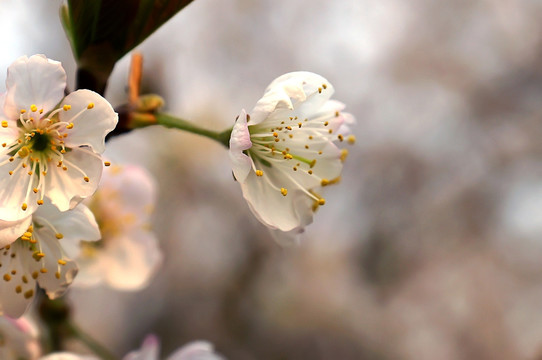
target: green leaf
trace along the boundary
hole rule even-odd
[[[60,12],[63,25],[71,44],[74,55],[78,64],[78,87],[85,87],[103,93],[109,76],[116,62],[127,53],[138,45],[180,10],[193,0],[68,0],[68,8],[63,7]]]

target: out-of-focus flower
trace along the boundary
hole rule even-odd
[[[25,232],[13,242],[0,249],[0,313],[13,317],[18,317],[22,315],[34,297],[37,284],[44,289],[48,296],[53,299],[63,294],[77,273],[77,265],[70,259],[78,247],[81,240],[98,240],[100,236],[98,226],[91,211],[82,204],[69,211],[61,212],[47,200],[31,217]]]
[[[76,284],[89,286],[104,282],[115,288],[125,290],[136,290],[146,286],[162,261],[162,254],[158,246],[158,242],[150,227],[150,217],[156,201],[156,186],[154,180],[144,169],[133,165],[119,166],[115,165],[104,172],[98,191],[86,203],[95,215],[101,230],[102,238],[97,242],[81,242],[82,249],[77,260],[80,270]]]
[[[348,131],[346,124],[355,121],[350,114],[342,113],[344,104],[330,99],[334,91],[333,86],[324,78],[311,72],[293,72],[279,77],[269,85],[263,97],[259,100],[249,115],[242,111],[233,128],[230,141],[230,157],[235,177],[241,185],[243,195],[252,211],[259,220],[270,228],[279,231],[274,232],[279,242],[290,243],[312,221],[313,213],[318,207],[325,204],[325,200],[320,194],[320,188],[338,182],[347,151],[339,149],[334,143],[345,141],[353,143],[355,139],[341,131]]]
[[[16,360],[27,359],[29,360],[36,359],[40,356],[41,350],[38,338],[38,333],[36,328],[31,322],[23,318],[13,319],[3,316],[0,319],[0,359],[5,360]]]
[[[56,353],[50,354],[44,357],[40,358],[40,360],[100,360],[99,358],[92,356],[82,356],[71,353],[65,352],[61,352],[63,353]]]
[[[166,358],[168,360],[223,360],[224,358],[216,354],[213,350],[212,344],[204,341],[194,341],[182,347]],[[124,358],[124,360],[158,360],[159,358],[160,347],[158,339],[154,335],[149,335],[144,341],[140,350],[134,351],[128,354]]]
[[[81,199],[92,195],[98,186],[102,170],[101,154],[105,148],[104,140],[107,133],[114,129],[119,118],[109,103],[97,93],[87,90],[78,90],[64,97],[64,92],[66,85],[66,74],[60,63],[49,59],[42,55],[34,55],[29,58],[25,56],[18,59],[9,67],[6,82],[6,93],[0,96],[0,219],[7,221],[16,221],[31,215],[47,198],[63,212],[71,208]],[[7,239],[0,238],[1,245],[7,245]]]
[[[224,360],[224,358],[214,352],[212,344],[204,341],[196,341],[188,344],[179,349],[167,358],[165,360]],[[154,336],[150,335],[143,342],[141,349],[131,352],[124,357],[123,360],[159,360],[160,345],[158,339]],[[43,360],[97,360],[99,359],[91,356],[80,356],[70,353],[55,353],[40,359]]]

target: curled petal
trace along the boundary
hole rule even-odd
[[[69,134],[65,141],[67,147],[75,147],[83,145],[88,145],[96,152],[101,154],[105,149],[105,136],[114,129],[118,121],[118,116],[115,112],[110,104],[101,95],[89,90],[78,90],[68,95],[62,102],[61,107],[68,105],[70,106],[69,110],[60,112],[59,117],[61,121],[73,124],[73,128],[69,130]]]
[[[43,55],[34,55],[29,58],[27,56],[23,56],[18,59],[8,68],[8,72],[6,80],[7,96],[4,105],[4,111],[7,116],[12,119],[18,119],[21,109],[29,109],[31,105],[35,105],[39,109],[43,109],[43,113],[48,113],[63,98],[66,85],[66,74],[60,62],[48,59]]]
[[[253,121],[250,125],[255,125],[260,123],[274,113],[281,110],[291,110],[295,108],[300,117],[304,117],[325,104],[330,98],[334,91],[333,86],[322,76],[309,72],[301,72],[294,72],[283,75],[276,79],[268,86],[264,95],[257,103],[251,113]]]
[[[250,140],[250,135],[247,123],[247,114],[243,108],[232,130],[230,141],[229,155],[232,165],[233,173],[238,181],[243,182],[252,168],[252,160],[243,152],[246,150],[251,148],[252,144]]]

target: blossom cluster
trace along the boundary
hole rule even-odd
[[[84,287],[105,284],[120,290],[137,290],[147,286],[163,259],[156,237],[151,230],[150,219],[156,199],[156,184],[148,173],[138,166],[114,164],[103,158],[106,136],[117,126],[118,114],[102,96],[90,90],[79,90],[67,94],[65,72],[60,63],[40,55],[18,58],[8,69],[5,92],[0,97],[0,313],[15,319],[23,315],[40,287],[51,300],[61,296],[72,283]],[[348,151],[338,146],[342,142],[355,143],[348,127],[355,121],[351,114],[343,112],[344,104],[331,99],[334,88],[325,78],[310,72],[293,72],[279,77],[272,82],[249,114],[243,109],[231,130],[229,153],[234,175],[252,212],[272,233],[279,244],[288,245],[298,242],[298,237],[312,221],[314,212],[326,203],[322,193],[324,187],[338,183]],[[13,320],[0,316],[0,341],[7,340],[12,347],[0,348],[2,359],[38,358],[35,333],[24,319]],[[172,360],[221,359],[207,342],[196,342],[183,347],[168,358]],[[157,338],[148,337],[140,350],[127,355],[124,360],[157,360],[159,351]],[[63,360],[96,359],[64,352],[46,355],[42,360]]]
[[[96,241],[101,238],[99,228],[92,213],[81,201],[96,192],[102,174],[103,166],[101,155],[105,149],[105,136],[116,127],[118,117],[109,103],[97,93],[87,90],[79,90],[65,96],[66,74],[60,63],[49,59],[42,55],[18,58],[9,68],[6,80],[6,91],[0,98],[0,244],[2,248],[0,263],[0,312],[17,318],[23,313],[36,293],[36,284],[43,288],[51,299],[60,296],[73,281],[78,269],[73,256],[81,240]]]

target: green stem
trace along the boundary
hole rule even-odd
[[[86,345],[88,349],[98,356],[101,360],[118,360],[118,358],[114,355],[107,349],[90,336],[83,331],[71,321],[67,321],[66,325],[71,333],[71,335],[79,340]]]
[[[201,128],[188,121],[167,114],[159,113],[154,114],[154,115],[158,124],[166,127],[179,129],[196,134],[204,136],[219,142],[225,146],[225,147],[229,148],[229,139],[231,134],[232,128],[228,129],[222,132],[217,132]]]

